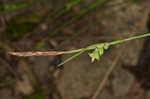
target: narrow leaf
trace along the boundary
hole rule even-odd
[[[84,52],[86,51],[84,50],[81,51],[74,55],[62,62],[63,63],[58,64],[58,68],[59,67],[66,63],[75,58]]]

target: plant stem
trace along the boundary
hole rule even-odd
[[[78,53],[72,56],[58,65],[58,67],[62,66],[64,64],[75,58],[87,50],[83,49],[80,51],[78,51]]]
[[[126,39],[118,40],[117,41],[108,42],[109,45],[116,45],[117,44],[123,43],[127,41],[130,41],[130,40],[135,40],[135,39],[144,38],[144,37],[150,36],[150,33],[147,33],[142,35],[134,36],[134,37],[131,37]],[[95,49],[96,46],[103,43],[94,44],[94,45],[89,46],[85,48],[77,49],[77,50],[70,50],[70,51],[65,51],[64,54],[71,54],[71,53],[76,53],[82,51],[83,49],[86,51],[89,50]],[[106,42],[107,43],[107,42]]]
[[[146,34],[136,36],[128,38],[121,40],[114,41],[110,42],[99,43],[88,46],[89,47],[79,49],[67,51],[62,51],[54,52],[50,51],[44,52],[9,52],[9,54],[19,56],[36,56],[45,55],[43,56],[48,55],[53,55],[68,54],[77,53],[78,56],[78,53],[85,51],[84,52],[86,51],[93,50],[102,44],[106,43],[106,44],[110,45],[109,46],[118,44],[123,43],[127,41],[133,40],[146,37],[150,36],[150,33],[146,33]]]
[[[146,37],[149,36],[150,36],[150,33],[147,33],[142,35],[131,37],[126,39],[114,41],[109,43],[110,45],[114,45],[126,42],[127,41],[133,40]]]

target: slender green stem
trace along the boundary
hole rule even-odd
[[[68,54],[75,53],[82,51],[84,48],[85,51],[95,49],[97,45],[100,45],[98,44],[93,44],[95,45],[88,46],[88,47],[75,50],[65,51],[64,54]],[[100,42],[100,44],[101,44],[101,43]]]
[[[76,53],[76,54],[64,61],[58,65],[59,67],[64,64],[75,58],[84,52],[88,50],[92,50],[95,49],[103,44],[105,43],[97,43],[99,44],[96,44],[89,46],[88,47],[75,50],[65,51],[64,54],[67,54]],[[121,40],[114,41],[110,42],[106,42],[107,45],[108,43],[108,46],[107,47],[111,46],[110,45],[114,45],[126,42],[127,41],[133,40],[146,37],[149,36],[150,36],[150,33],[146,33],[146,34],[136,36]],[[89,56],[93,59],[96,59],[96,58],[95,54],[93,57],[93,53],[94,55],[95,53],[94,51],[92,54],[92,56]],[[101,50],[105,51],[103,50],[106,49],[108,48],[106,48],[103,49],[104,46],[105,47],[104,44],[103,47],[102,46]],[[100,58],[97,59],[98,61],[99,59]]]
[[[109,43],[110,45],[114,45],[126,42],[127,41],[133,40],[146,37],[149,36],[150,36],[150,33],[147,33],[142,35],[131,37],[126,39],[114,41]]]
[[[147,33],[145,34],[132,37],[126,39],[120,40],[109,42],[107,43],[110,45],[114,45],[126,42],[127,41],[133,40],[146,37],[149,36],[150,36],[150,33]],[[85,51],[95,49],[97,45],[101,44],[103,43],[99,43],[97,44],[96,44],[89,46],[88,47],[75,50],[72,50],[64,52],[64,54],[68,54],[75,53],[82,51],[84,48]]]
[[[75,58],[87,50],[83,49],[81,51],[74,55],[69,58],[58,65],[58,67],[59,67],[66,63]]]

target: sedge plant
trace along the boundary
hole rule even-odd
[[[134,40],[150,36],[150,33],[146,33],[142,35],[139,35],[135,36],[120,40],[118,40],[110,42],[99,43],[88,46],[84,48],[74,50],[66,51],[55,51],[39,52],[9,52],[9,54],[17,56],[25,56],[23,57],[30,56],[39,56],[43,55],[41,56],[56,55],[67,54],[71,54],[75,53],[76,54],[72,56],[64,61],[57,66],[59,67],[63,65],[73,59],[85,52],[87,51],[91,51],[92,49],[92,52],[87,54],[90,56],[91,60],[91,62],[94,62],[95,60],[99,60],[100,58],[104,53],[104,51],[110,48],[110,46],[116,45],[122,43],[132,40]]]

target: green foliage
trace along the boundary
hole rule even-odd
[[[11,40],[17,40],[22,38],[26,32],[32,29],[30,25],[24,24],[20,24],[12,23],[14,24],[10,24],[8,28],[9,36]]]
[[[8,29],[9,36],[11,40],[17,40],[22,38],[25,34],[26,33],[32,30],[32,24],[25,23],[21,24],[13,23],[11,24],[9,24]]]
[[[78,4],[81,0],[74,0],[66,4],[66,10],[69,11],[74,5]]]
[[[7,30],[9,34],[10,39],[13,40],[17,40],[23,38],[25,34],[31,32],[36,24],[39,23],[42,17],[43,16],[39,14],[41,13],[35,12],[31,12],[30,14],[22,15],[23,16],[18,16],[13,19],[12,18],[12,22],[8,24],[8,28]]]
[[[99,60],[102,55],[104,54],[104,50],[107,50],[109,47],[109,43],[103,43],[101,44],[100,44],[96,46],[95,47],[94,51],[91,53],[89,53],[89,55],[91,58],[92,62],[94,62],[96,60],[94,59]]]
[[[29,6],[30,4],[31,3],[24,2],[20,2],[18,3],[10,3],[6,4],[3,6],[4,12],[12,12],[23,9]]]

